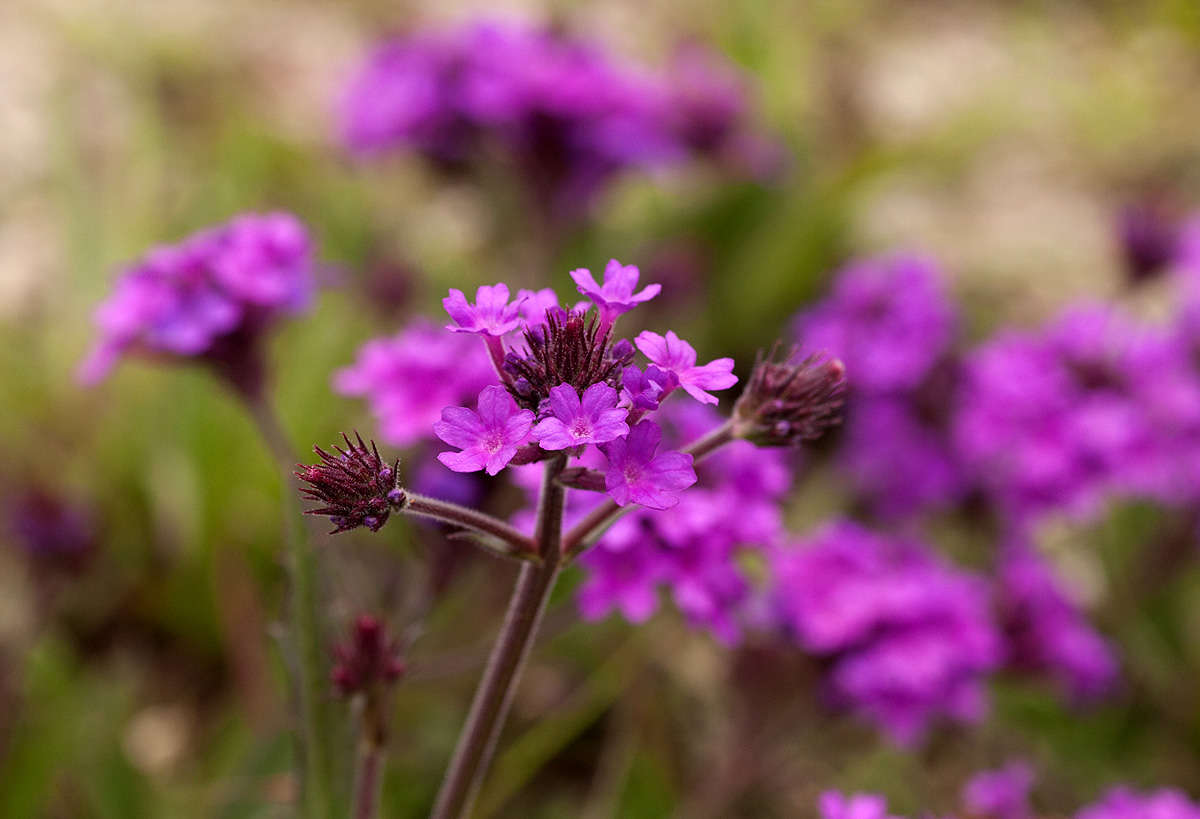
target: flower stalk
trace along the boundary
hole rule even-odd
[[[536,635],[548,599],[558,575],[562,533],[562,522],[566,490],[557,480],[566,460],[560,456],[548,461],[544,468],[534,540],[541,560],[540,565],[526,564],[521,568],[502,627],[475,695],[466,721],[431,813],[432,819],[456,819],[468,813],[481,784],[509,709],[526,658]]]

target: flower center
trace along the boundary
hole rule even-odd
[[[572,436],[578,439],[592,436],[593,431],[590,422],[585,418],[576,418],[572,423],[570,429]]]
[[[483,447],[489,454],[494,454],[500,450],[503,446],[503,437],[498,430],[489,434],[484,442]]]

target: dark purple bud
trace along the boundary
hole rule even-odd
[[[844,401],[845,369],[841,361],[816,355],[801,358],[796,347],[785,356],[777,359],[774,350],[769,358],[760,354],[744,391],[735,404],[733,415],[735,436],[749,440],[761,446],[793,446],[819,437],[829,427],[840,423],[840,411]]]
[[[622,338],[613,344],[610,354],[611,358],[625,364],[635,356],[635,348],[630,340]]]
[[[305,513],[328,516],[334,527],[332,534],[363,526],[374,532],[383,527],[392,512],[403,508],[408,499],[399,484],[398,459],[392,466],[383,462],[373,441],[369,447],[357,433],[354,443],[344,434],[345,448],[334,446],[335,455],[314,447],[322,462],[314,465],[300,465],[295,475],[311,486],[300,489],[305,498],[321,504]]]
[[[348,696],[366,691],[372,687],[394,683],[403,675],[405,669],[398,642],[389,642],[382,622],[373,616],[364,614],[357,617],[347,642],[335,645],[333,652],[336,661],[330,677],[341,696]]]
[[[1178,228],[1163,207],[1153,204],[1129,205],[1120,211],[1117,221],[1117,236],[1128,276],[1135,284],[1151,278],[1162,271],[1171,261],[1175,254],[1178,241]]]

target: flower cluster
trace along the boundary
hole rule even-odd
[[[1093,628],[1063,587],[1053,571],[1029,545],[1013,541],[1002,548],[997,573],[999,607],[1008,647],[1008,664],[1016,668],[1048,673],[1061,689],[1076,700],[1094,699],[1112,689],[1118,677],[1117,662],[1110,646]]]
[[[838,357],[853,374],[843,434],[835,461],[869,511],[882,520],[899,521],[958,500],[966,491],[965,480],[944,429],[948,421],[945,410],[951,396],[946,374],[953,369],[952,352],[959,322],[956,311],[944,293],[936,264],[920,256],[893,255],[852,263],[836,275],[830,295],[798,316],[793,324],[797,339]]]
[[[1180,790],[1165,788],[1147,793],[1138,793],[1126,787],[1118,787],[1110,791],[1098,802],[1081,810],[1076,814],[1075,819],[1200,819],[1200,805],[1190,799]]]
[[[694,626],[706,629],[727,644],[738,641],[753,591],[739,559],[745,550],[760,551],[785,536],[778,503],[791,484],[791,474],[781,453],[737,440],[719,450],[697,467],[702,485],[682,495],[678,504],[663,514],[636,513],[620,519],[580,561],[588,573],[579,593],[579,606],[584,616],[593,620],[616,610],[632,622],[643,622],[657,610],[659,588],[668,590],[676,605]],[[667,406],[661,415],[674,440],[694,440],[720,426],[721,418],[713,408],[694,403],[681,403]],[[579,516],[592,505],[579,495],[569,498],[569,513]]]
[[[263,328],[279,314],[300,312],[309,302],[312,288],[310,240],[306,229],[294,215],[278,213],[244,214],[224,224],[195,233],[176,244],[154,248],[121,275],[114,293],[96,310],[95,321],[102,337],[79,369],[80,380],[93,384],[103,379],[122,355],[132,351],[151,356],[198,357],[229,368],[239,366]]]
[[[708,155],[753,170],[766,170],[772,148],[748,128],[745,96],[735,72],[695,46],[681,50],[671,70],[661,77],[620,65],[596,45],[554,29],[511,22],[474,22],[449,30],[424,32],[383,43],[365,62],[347,88],[342,104],[342,140],[351,151],[366,156],[405,146],[444,166],[459,167],[498,150],[512,164],[548,213],[580,211],[614,175],[627,168],[660,166],[693,154]]]
[[[441,453],[438,458],[453,471],[466,472],[484,470],[493,475],[511,463],[530,463],[561,454],[580,458],[579,486],[602,489],[619,505],[635,504],[665,510],[679,503],[679,493],[697,481],[690,454],[660,450],[662,428],[647,416],[676,388],[702,401],[716,401],[708,389],[724,389],[736,382],[730,358],[697,366],[695,349],[671,332],[665,337],[646,332],[637,337],[637,345],[653,363],[644,372],[632,364],[636,347],[626,339],[613,340],[616,317],[659,292],[656,284],[635,293],[639,270],[612,260],[600,285],[587,270],[572,273],[579,290],[592,301],[570,310],[559,307],[552,291],[521,291],[512,303],[505,284],[480,287],[472,304],[460,291],[451,291],[444,304],[453,321],[448,330],[482,336],[495,366],[495,382],[479,392],[476,409],[454,406],[444,408],[433,430],[441,440],[460,450]]]
[[[990,619],[987,589],[982,579],[947,566],[919,542],[887,537],[850,522],[834,522],[794,547],[778,551],[774,558],[775,606],[781,623],[804,649],[829,661],[828,683],[831,699],[866,716],[903,744],[919,739],[934,716],[943,715],[968,722],[980,718],[984,710],[983,675],[999,666],[1002,653],[1000,636]]]
[[[982,819],[1034,819],[1030,803],[1030,792],[1035,778],[1033,768],[1027,763],[1019,760],[1011,762],[999,769],[980,772],[970,779],[963,788],[962,801],[968,815]]]

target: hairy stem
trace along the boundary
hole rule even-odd
[[[537,550],[533,540],[505,522],[488,514],[456,504],[417,494],[408,493],[404,513],[436,520],[468,529],[497,538],[510,547],[515,555],[537,555]]]
[[[609,499],[596,507],[563,536],[562,548],[565,558],[569,560],[577,555],[622,514],[637,507],[635,506],[622,507]],[[694,462],[698,463],[718,449],[734,440],[732,419],[687,445],[680,451],[693,455]]]
[[[303,760],[302,796],[306,815],[320,819],[331,816],[334,793],[332,724],[326,708],[325,665],[328,655],[318,612],[317,571],[315,554],[299,521],[301,512],[297,500],[297,487],[292,473],[295,461],[291,446],[274,411],[263,397],[239,391],[257,427],[283,474],[285,532],[288,549],[287,562],[290,585],[290,623],[295,655],[301,730],[301,753]]]
[[[492,756],[520,677],[522,668],[536,634],[549,596],[558,574],[565,490],[557,481],[566,459],[558,456],[545,464],[534,540],[543,563],[522,565],[501,630],[497,638],[433,808],[431,819],[458,819],[469,812]]]

